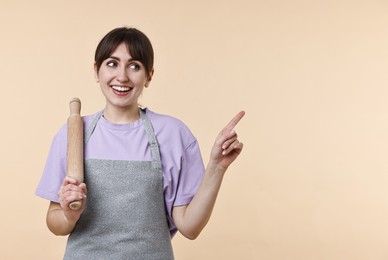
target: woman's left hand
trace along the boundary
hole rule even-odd
[[[211,151],[210,162],[214,164],[217,168],[222,170],[226,170],[230,165],[238,156],[241,152],[243,148],[243,143],[239,142],[237,138],[238,136],[234,129],[235,127],[245,114],[245,112],[241,111],[224,127],[218,135]]]

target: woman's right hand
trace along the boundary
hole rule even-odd
[[[68,176],[66,176],[58,192],[60,205],[63,210],[65,217],[68,222],[73,223],[77,222],[85,207],[86,198],[87,190],[85,183],[78,184],[77,180]],[[81,201],[81,205],[80,209],[74,210],[69,207],[69,204],[75,201]]]

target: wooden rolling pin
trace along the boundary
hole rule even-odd
[[[83,122],[80,114],[81,106],[81,101],[77,98],[72,98],[69,104],[70,110],[70,115],[67,121],[67,175],[77,180],[78,184],[83,183],[84,179],[84,169],[83,138]],[[70,209],[77,210],[81,207],[82,203],[81,201],[74,201],[69,204]]]

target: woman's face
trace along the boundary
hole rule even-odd
[[[143,90],[144,86],[148,86],[150,79],[151,81],[153,70],[150,75],[147,75],[144,67],[142,63],[132,58],[125,44],[121,43],[111,55],[110,57],[104,60],[99,70],[95,67],[96,78],[99,80],[101,89],[106,99],[107,105],[119,108],[133,109],[137,109],[138,105],[138,99]]]

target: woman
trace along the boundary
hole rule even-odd
[[[85,133],[85,183],[79,183],[66,175],[66,125],[63,126],[54,138],[42,177],[36,191],[37,195],[50,200],[47,216],[47,226],[55,235],[69,235],[64,259],[174,259],[170,240],[177,231],[189,239],[195,239],[208,222],[225,172],[240,153],[243,147],[233,129],[245,113],[239,112],[219,134],[212,149],[208,165],[205,171],[197,141],[188,128],[180,121],[172,117],[155,113],[148,109],[139,108],[138,100],[144,88],[148,88],[153,76],[153,50],[149,39],[138,29],[122,27],[114,29],[103,38],[96,49],[94,70],[96,79],[106,100],[105,108],[96,114],[83,117]],[[78,210],[70,210],[69,203],[77,200],[83,200],[82,207]]]

